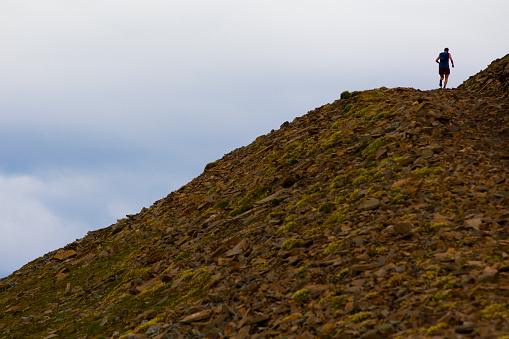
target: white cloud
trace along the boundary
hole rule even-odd
[[[37,176],[0,175],[0,277],[10,273],[30,261],[50,251],[60,248],[73,241],[84,236],[90,230],[106,227],[128,214],[136,213],[177,188],[173,186],[174,182],[182,182],[192,178],[167,178],[166,185],[162,185],[165,181],[162,175],[142,176],[138,173],[122,172],[118,171],[97,173],[80,173],[74,172],[41,174]]]
[[[77,234],[84,228],[83,222],[75,220],[64,220],[48,207],[44,201],[46,196],[53,196],[62,194],[55,191],[55,186],[50,182],[44,182],[28,176],[20,176],[8,177],[0,176],[0,276],[11,272],[31,260],[45,253],[62,246],[76,239]]]

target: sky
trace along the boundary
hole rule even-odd
[[[303,1],[149,0],[144,1],[122,0],[0,0],[0,277],[4,277],[36,258],[85,236],[88,231],[106,227],[129,214],[134,214],[177,189],[202,173],[205,165],[242,146],[315,108],[338,99],[341,92],[386,87],[411,87],[422,90],[436,89],[439,81],[436,56],[448,46],[456,66],[451,73],[448,85],[455,87],[484,68],[492,61],[509,53],[509,2],[505,0],[416,0]]]

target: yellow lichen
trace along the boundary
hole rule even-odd
[[[444,329],[448,327],[448,324],[444,322],[441,322],[434,326],[431,326],[426,332],[426,336],[435,336],[437,332],[441,329]]]
[[[288,251],[294,248],[302,246],[304,240],[292,238],[287,240],[282,244],[281,248],[282,250],[286,250]]]
[[[343,242],[342,240],[338,240],[334,242],[329,244],[325,250],[323,252],[324,255],[328,255],[336,253],[339,251],[341,251],[343,248]]]
[[[295,301],[300,301],[304,299],[309,293],[307,289],[302,289],[296,292],[292,295],[291,299]]]
[[[372,316],[372,312],[368,311],[362,311],[364,312],[360,312],[349,317],[349,321],[355,323],[360,323],[369,318]]]

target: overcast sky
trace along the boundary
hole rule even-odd
[[[438,87],[436,56],[447,46],[456,62],[448,84],[454,87],[509,52],[509,0],[452,0],[290,1],[152,0],[140,1],[118,0],[0,0],[0,277],[5,276],[37,257],[84,236],[88,231],[109,226],[127,214],[134,214],[182,186],[201,173],[205,165],[240,147],[319,106],[335,101],[343,90],[362,90],[383,87],[411,87],[426,90]]]

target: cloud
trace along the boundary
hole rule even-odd
[[[192,178],[177,178],[166,175],[150,173],[145,176],[127,171],[122,172],[118,170],[112,171],[80,173],[76,172],[54,173],[48,172],[38,176],[28,175],[0,175],[0,277],[4,276],[32,260],[50,251],[60,248],[73,241],[86,235],[88,231],[105,227],[112,224],[127,214],[137,213],[145,206],[149,206],[177,188],[174,183],[187,181]]]
[[[51,250],[58,248],[75,239],[76,234],[80,234],[79,229],[87,228],[78,220],[65,220],[45,205],[44,197],[62,194],[51,182],[43,182],[28,176],[7,177],[0,176],[0,259],[0,276],[11,272],[31,260]]]

